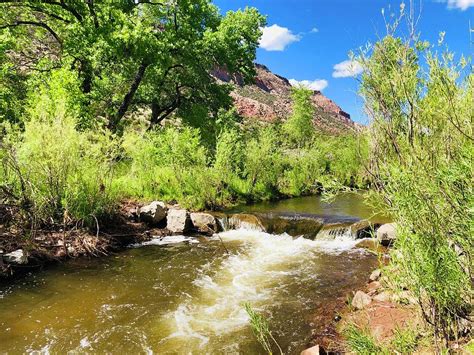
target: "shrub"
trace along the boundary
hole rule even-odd
[[[473,210],[472,205],[472,140],[472,98],[474,94],[474,74],[462,72],[468,63],[463,59],[457,65],[448,51],[442,55],[432,52],[428,43],[411,38],[403,40],[390,34],[374,46],[371,53],[364,53],[359,59],[365,66],[361,89],[373,121],[371,127],[371,164],[377,187],[387,203],[386,207],[398,223],[396,248],[400,251],[394,262],[401,272],[396,280],[418,297],[421,309],[427,322],[433,326],[435,338],[443,337],[446,341],[457,336],[459,320],[466,317],[472,310],[472,258],[474,242],[472,235]],[[421,59],[426,61],[426,68],[420,64]]]
[[[109,212],[113,208],[116,197],[110,187],[113,167],[112,161],[113,151],[109,137],[103,132],[80,132],[75,129],[76,121],[66,117],[59,117],[49,120],[33,119],[25,124],[25,131],[16,135],[11,132],[9,137],[4,137],[2,146],[4,191],[11,191],[10,201],[21,206],[30,218],[40,223],[67,223],[71,221],[83,220],[87,223],[93,223],[96,219]]]

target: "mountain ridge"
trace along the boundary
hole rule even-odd
[[[245,85],[240,76],[232,76],[226,71],[222,69],[217,69],[212,74],[221,82],[233,84],[235,88],[231,94],[238,113],[243,117],[249,119],[256,119],[267,122],[275,122],[279,120],[284,120],[291,115],[292,108],[291,93],[292,86],[287,78],[272,72],[264,65],[255,63],[256,74],[254,83]],[[353,121],[348,113],[333,101],[327,97],[320,91],[313,91],[312,101],[315,111],[313,122],[316,128],[321,131],[334,134],[338,134],[360,130],[361,126]]]

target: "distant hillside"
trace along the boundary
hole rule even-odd
[[[234,83],[236,87],[231,95],[234,99],[235,105],[240,115],[247,118],[256,118],[270,122],[280,119],[284,119],[291,114],[291,85],[287,79],[273,73],[264,65],[256,64],[257,74],[254,85],[243,85],[241,78],[231,77],[225,70],[217,70],[212,74],[221,81]],[[341,109],[338,105],[318,91],[314,91],[313,100],[315,109],[314,123],[316,127],[322,131],[337,134],[353,130],[357,130],[361,127],[350,119],[350,115]]]

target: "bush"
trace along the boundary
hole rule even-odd
[[[396,248],[400,251],[393,264],[400,270],[397,282],[406,287],[418,297],[425,319],[433,326],[435,338],[443,337],[447,341],[459,333],[459,320],[467,317],[472,309],[472,260],[474,241],[472,234],[473,211],[472,206],[472,140],[472,98],[474,94],[474,76],[471,72],[463,73],[463,68],[469,67],[463,58],[457,65],[450,52],[440,55],[431,51],[428,43],[410,39],[403,40],[390,34],[374,46],[372,52],[363,54],[359,59],[365,66],[361,89],[373,121],[371,127],[371,164],[377,187],[387,203],[386,207],[398,223]],[[427,69],[418,63],[423,60],[427,61]]]
[[[111,187],[113,149],[108,136],[103,132],[80,132],[75,129],[75,120],[61,117],[48,120],[34,119],[26,123],[24,132],[17,134],[10,132],[8,137],[2,138],[3,167],[1,171],[4,190],[10,192],[9,198],[13,203],[21,205],[30,218],[40,223],[66,223],[79,220],[91,223],[101,216],[110,212],[117,197]]]

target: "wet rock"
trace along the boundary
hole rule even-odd
[[[396,223],[389,223],[381,226],[380,227],[377,231],[377,238],[380,243],[381,244],[385,246],[391,246],[394,242],[396,238]]]
[[[27,264],[28,262],[28,258],[26,254],[21,248],[17,250],[3,255],[3,259],[6,263],[15,264]]]
[[[193,227],[193,229],[200,233],[203,233],[211,235],[218,231],[218,226],[216,218],[212,215],[207,213],[191,213],[190,216]]]
[[[258,217],[254,215],[248,214],[235,214],[230,217],[228,221],[229,229],[245,229],[259,231],[265,232],[265,229]]]
[[[294,237],[302,236],[306,238],[314,240],[322,228],[324,223],[324,221],[318,216],[309,214],[293,213],[260,213],[258,216],[266,232],[273,234],[281,234],[286,233]]]
[[[141,221],[152,224],[157,224],[164,220],[166,217],[167,208],[164,202],[158,201],[154,201],[148,205],[141,207],[139,211],[139,217]]]
[[[356,238],[354,239],[372,238],[376,235],[376,230],[380,227],[380,223],[373,223],[368,220],[362,220],[360,221],[355,223],[350,226],[350,228],[352,235]]]
[[[379,269],[375,269],[377,270],[374,270],[371,274],[369,278],[370,281],[378,281],[380,279],[381,275],[381,270]]]
[[[352,307],[358,310],[362,310],[363,309],[371,303],[372,301],[371,297],[364,292],[359,290],[360,291],[357,291],[352,301]]]
[[[310,348],[306,349],[299,354],[302,355],[321,355],[326,354],[326,353],[323,348],[322,348],[318,345],[317,345]]]
[[[186,210],[182,209],[169,209],[167,217],[167,224],[166,228],[173,233],[183,233],[188,231],[192,227],[192,223],[189,214]]]

